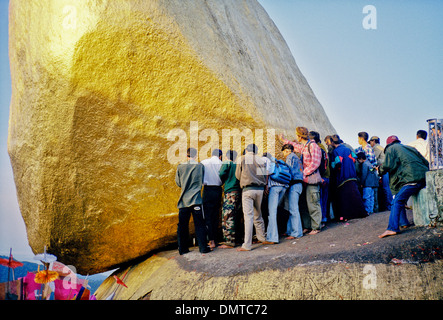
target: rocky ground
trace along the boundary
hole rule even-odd
[[[335,263],[420,263],[431,262],[443,258],[443,228],[417,227],[413,226],[405,230],[401,234],[381,239],[377,237],[386,230],[389,212],[383,212],[370,215],[366,218],[351,220],[344,222],[335,222],[327,224],[318,235],[307,235],[295,240],[286,240],[282,237],[279,244],[271,245],[255,244],[251,252],[238,252],[234,249],[222,249],[218,248],[203,257],[197,250],[176,259],[180,265],[187,270],[193,270],[220,275],[233,275],[254,270],[258,271],[267,268],[283,269],[296,265],[300,266]],[[412,211],[408,210],[408,220],[413,222]]]
[[[114,273],[126,282],[127,288],[118,285],[111,275],[96,292],[98,299],[104,299],[113,294],[113,299],[124,300],[148,299],[155,300],[278,300],[337,299],[360,300],[413,299],[428,300],[443,299],[442,253],[443,243],[443,227],[432,228],[420,226],[411,226],[398,235],[381,239],[377,236],[385,231],[390,212],[381,212],[362,219],[330,223],[317,235],[308,235],[296,240],[286,240],[282,238],[280,244],[270,245],[255,244],[250,252],[239,252],[234,249],[225,249],[217,248],[206,254],[200,254],[197,247],[192,248],[190,253],[180,256],[176,249],[157,253],[121,268]],[[408,211],[408,218],[412,222],[412,212]]]

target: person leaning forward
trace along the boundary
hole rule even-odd
[[[406,228],[410,225],[407,218],[405,207],[410,196],[417,193],[426,186],[426,173],[429,169],[429,163],[415,148],[401,144],[397,136],[394,135],[387,138],[385,150],[385,160],[379,169],[381,175],[389,172],[390,187],[393,195],[395,195],[393,200],[387,229],[383,234],[379,235],[379,238],[396,235],[400,232],[400,228]]]
[[[201,192],[204,174],[204,166],[196,161],[197,150],[190,147],[187,151],[187,161],[178,165],[175,177],[176,185],[181,188],[181,194],[177,206],[179,210],[179,220],[177,228],[178,248],[180,256],[189,252],[189,220],[192,213],[194,223],[196,236],[198,242],[200,253],[206,253],[210,251],[206,241],[207,234],[202,207],[202,201]]]
[[[313,141],[308,138],[308,129],[304,127],[296,127],[296,134],[298,143],[288,140],[287,141],[281,133],[278,138],[285,144],[290,144],[294,146],[294,151],[302,155],[303,172],[304,192],[308,210],[308,215],[304,214],[301,210],[304,230],[306,232],[311,229],[309,233],[311,236],[320,232],[322,215],[320,200],[320,183],[323,182],[318,169],[321,163],[322,154],[319,146]]]
[[[264,189],[267,183],[267,171],[266,164],[262,157],[257,155],[258,148],[254,143],[247,146],[245,155],[243,155],[237,165],[235,174],[237,179],[240,181],[240,186],[242,190],[242,205],[244,217],[244,242],[241,247],[236,250],[239,251],[250,251],[252,244],[253,227],[255,226],[257,238],[262,243],[266,241],[265,236],[265,226],[261,211],[261,204],[262,202]]]

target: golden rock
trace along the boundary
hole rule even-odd
[[[286,44],[270,18],[257,1],[202,1],[161,0],[151,1],[123,0],[10,0],[9,45],[12,87],[9,127],[8,149],[13,169],[20,209],[26,225],[30,246],[36,252],[42,252],[44,245],[65,264],[74,265],[80,273],[95,273],[107,270],[174,242],[176,237],[178,187],[174,183],[176,164],[169,159],[177,153],[170,149],[178,143],[171,132],[186,133],[185,139],[192,144],[192,128],[201,133],[195,142],[201,147],[224,129],[253,130],[257,136],[257,130],[273,129],[292,137],[296,126],[303,125],[324,135],[335,132],[324,111],[298,68]],[[263,152],[272,137],[261,144]],[[200,151],[200,159],[206,158],[205,152]]]

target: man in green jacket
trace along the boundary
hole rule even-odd
[[[391,136],[387,138],[385,152],[385,162],[380,166],[379,171],[381,175],[389,172],[390,186],[392,193],[395,197],[392,204],[388,227],[383,234],[379,235],[380,238],[395,235],[400,232],[400,227],[406,228],[409,224],[406,215],[406,211],[405,207],[408,200],[411,195],[416,194],[426,185],[426,173],[429,169],[429,162],[414,148],[407,146],[401,144],[397,136]]]
[[[235,177],[237,152],[233,150],[228,150],[226,154],[227,160],[222,163],[219,174],[221,180],[224,185],[224,198],[222,210],[222,226],[224,242],[222,244],[219,248],[232,248],[235,246],[236,238],[235,229],[236,231],[236,222],[238,219],[238,213],[240,205],[241,195],[240,181]]]

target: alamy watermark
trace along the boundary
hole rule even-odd
[[[362,14],[366,14],[362,21],[362,25],[365,30],[376,30],[377,28],[377,10],[375,6],[371,5],[365,5],[367,6],[363,7]]]
[[[377,273],[376,268],[375,266],[371,264],[366,264],[363,269],[363,273],[367,275],[363,278],[363,280],[362,285],[364,289],[376,289],[377,287]]]
[[[275,156],[276,146],[276,136],[275,129],[269,129],[255,128],[257,129],[244,128],[240,129],[236,128],[215,130],[211,128],[207,128],[200,130],[198,121],[191,121],[188,132],[180,128],[171,129],[166,136],[168,141],[174,142],[169,148],[167,152],[167,159],[169,163],[173,165],[185,161],[187,157],[187,150],[189,147],[197,150],[197,158],[203,159],[211,155],[213,150],[217,149],[221,149],[224,153],[229,150],[235,150],[240,156],[246,147],[251,144],[255,144],[258,148],[258,155],[267,152]]]

